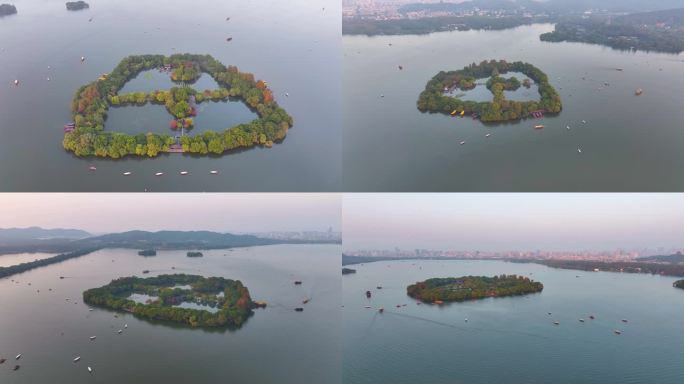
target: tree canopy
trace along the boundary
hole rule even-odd
[[[531,112],[541,110],[547,113],[560,113],[562,109],[561,99],[555,88],[549,83],[548,76],[538,68],[529,63],[498,61],[492,60],[470,65],[458,71],[440,72],[427,83],[425,90],[421,93],[417,102],[418,109],[423,112],[450,114],[455,111],[470,114],[475,114],[482,122],[499,122],[517,120],[531,117]],[[500,76],[509,72],[520,72],[532,79],[538,86],[540,97],[540,101],[520,101],[506,100],[504,90],[517,90],[521,84],[517,78],[513,77],[507,79]],[[454,89],[466,90],[474,88],[476,79],[488,78],[487,87],[493,94],[493,102],[477,102],[447,95],[446,91]]]
[[[463,301],[483,299],[489,297],[495,297],[516,296],[539,292],[543,291],[543,284],[533,281],[526,277],[514,275],[502,275],[493,277],[479,276],[470,276],[443,278],[433,278],[407,286],[407,295],[427,303],[457,301]]]
[[[248,290],[240,281],[227,279],[220,277],[206,277],[195,275],[175,274],[173,275],[162,275],[148,278],[128,277],[119,278],[102,287],[90,289],[83,293],[83,301],[90,305],[129,312],[141,318],[175,322],[195,327],[220,327],[237,328],[243,325],[253,313],[253,309],[264,305],[252,301]],[[218,309],[213,313],[207,310],[185,308],[177,306],[185,302],[194,303]],[[142,294],[155,297],[155,299],[145,304],[129,299],[132,294]],[[184,287],[190,285],[190,290]]]
[[[63,147],[79,156],[91,156],[117,158],[127,156],[154,157],[169,151],[174,144],[182,146],[183,152],[205,155],[210,154],[219,155],[233,149],[250,147],[258,145],[269,147],[275,142],[284,139],[293,122],[292,117],[275,102],[272,92],[262,80],[257,81],[252,74],[239,72],[235,66],[227,67],[209,55],[177,54],[171,56],[155,55],[138,55],[124,58],[110,74],[104,75],[98,80],[79,88],[72,103],[73,118],[75,129],[64,134]],[[236,125],[221,131],[207,131],[197,135],[184,135],[178,142],[173,135],[151,133],[132,135],[104,130],[109,106],[143,105],[152,103],[164,105],[175,120],[168,125],[174,129],[189,128],[193,125],[194,105],[207,101],[220,101],[230,99],[243,102],[259,116],[250,123]],[[220,89],[198,91],[186,84],[166,90],[159,90],[147,93],[137,92],[120,95],[118,90],[141,72],[155,68],[170,68],[172,80],[183,83],[195,81],[201,73],[208,73],[219,85]]]

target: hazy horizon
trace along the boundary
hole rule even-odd
[[[166,230],[206,231],[241,233],[291,231],[325,231],[329,228],[339,232],[341,224],[340,197],[336,194],[235,193],[227,194],[214,193],[176,194],[101,193],[93,194],[31,194],[11,193],[3,195],[0,210],[0,228],[25,228],[30,227],[79,229],[95,234],[122,232],[133,230],[155,231]]]
[[[684,196],[650,193],[646,194],[440,194],[398,194],[384,195],[366,194],[344,195],[343,200],[344,214],[343,227],[345,251],[400,248],[407,249],[453,250],[495,252],[518,250],[575,251],[586,250],[599,251],[621,249],[656,248],[681,248],[684,244],[680,228],[684,228]]]

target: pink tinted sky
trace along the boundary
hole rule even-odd
[[[478,194],[348,194],[343,197],[344,214],[343,218],[344,249],[349,251],[361,249],[413,248],[496,251],[513,250],[611,250],[617,248],[668,247],[684,247],[684,194],[507,194],[483,193]]]
[[[326,230],[331,226],[335,231],[340,229],[341,203],[340,196],[335,194],[295,194],[259,193],[201,194],[169,193],[163,194],[107,193],[85,194],[7,194],[0,194],[0,228],[38,226],[46,228],[77,228],[97,233],[133,230],[208,230],[224,232],[245,232]]]

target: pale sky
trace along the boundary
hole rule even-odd
[[[225,232],[303,231],[308,230],[327,231],[329,227],[339,232],[341,219],[340,194],[296,194],[260,193],[192,194],[179,193],[139,194],[134,193],[52,194],[48,193],[26,194],[2,193],[0,197],[0,228],[38,226],[46,228],[75,228],[97,233],[135,230],[207,230]]]
[[[344,249],[348,251],[363,249],[391,249],[395,247],[410,249],[503,251],[508,250],[612,250],[618,248],[684,247],[684,194],[507,194],[485,193],[481,194],[346,194],[343,199],[343,225]]]

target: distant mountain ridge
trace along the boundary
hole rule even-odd
[[[639,261],[663,262],[668,263],[684,263],[684,254],[680,252],[670,255],[659,255],[643,257],[638,258]]]
[[[92,236],[91,234],[85,231],[77,229],[67,229],[61,228],[47,229],[33,226],[35,227],[21,228],[0,228],[0,243],[5,242],[23,242],[27,240],[63,239],[81,239]]]
[[[101,235],[76,241],[75,245],[86,247],[96,247],[153,248],[167,249],[186,248],[198,248],[202,249],[240,247],[284,243],[277,240],[260,238],[252,235],[239,235],[206,231],[164,231],[152,232],[136,230],[125,232]]]

